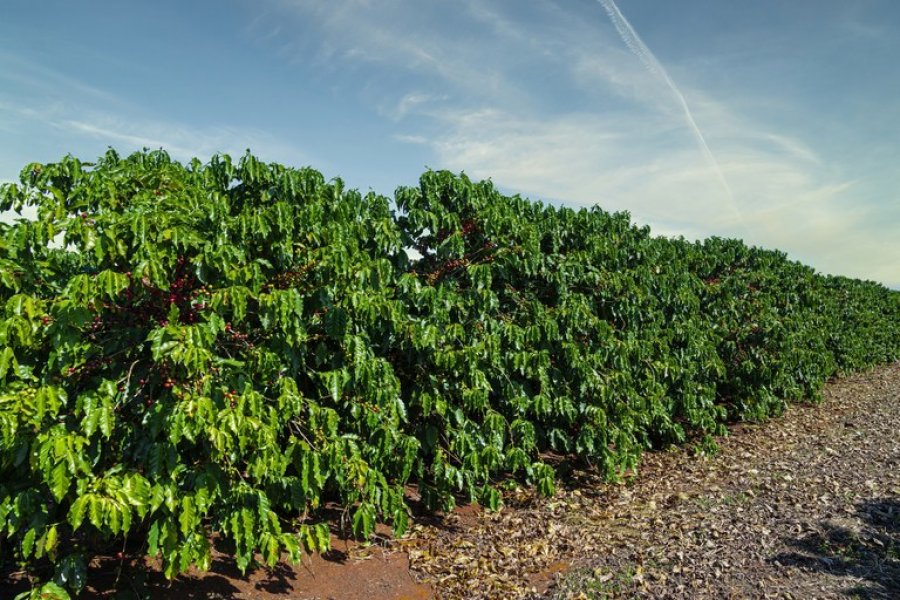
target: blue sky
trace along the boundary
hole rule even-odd
[[[509,1],[314,0],[83,2],[5,0],[0,31],[0,180],[12,180],[27,162],[56,160],[66,153],[93,159],[111,145],[121,151],[162,146],[179,159],[250,149],[263,158],[297,166],[311,165],[358,188],[391,195],[396,185],[413,185],[424,168],[445,168],[492,180],[506,191],[556,203],[630,211],[636,221],[666,235],[740,237],[753,244],[779,248],[822,271],[872,279],[900,288],[900,34],[900,3],[893,0],[808,0],[743,2],[716,0],[559,0]]]

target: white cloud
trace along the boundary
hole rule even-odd
[[[0,65],[2,69],[1,78],[15,84],[19,88],[38,92],[45,97],[64,97],[68,94],[72,94],[89,99],[94,102],[121,103],[119,99],[112,94],[88,82],[74,78],[66,74],[15,54],[0,51]]]
[[[303,23],[313,20],[322,40],[318,50],[320,60],[329,65],[337,61],[347,61],[415,74],[436,87],[434,91],[416,91],[413,95],[421,94],[442,96],[451,91],[458,96],[505,98],[512,101],[523,93],[497,63],[498,55],[484,55],[485,47],[480,38],[462,37],[447,33],[450,29],[438,9],[453,13],[459,11],[455,4],[432,4],[421,11],[400,0],[385,0],[375,3],[356,1],[336,3],[325,0],[272,0],[275,8]],[[293,48],[298,48],[297,60],[308,61],[307,48],[289,39],[284,47],[288,53]],[[400,102],[411,93],[403,91]],[[493,26],[482,22],[480,26],[488,28]]]
[[[15,130],[24,121],[54,130],[69,140],[91,138],[115,146],[123,153],[144,148],[165,148],[175,159],[188,160],[196,156],[205,160],[217,151],[240,155],[249,148],[259,157],[291,164],[308,163],[309,157],[294,145],[284,142],[271,133],[259,129],[226,125],[199,126],[151,114],[146,109],[124,101],[114,94],[31,61],[0,52],[0,81],[16,85],[16,94],[0,91],[0,129]],[[64,148],[63,152],[76,150],[77,145]]]
[[[442,115],[448,133],[430,139],[441,166],[480,178],[490,178],[497,184],[536,199],[552,199],[578,205],[599,205],[608,210],[629,210],[637,222],[650,224],[656,233],[697,238],[718,235],[740,237],[753,244],[780,249],[824,271],[878,279],[892,285],[900,284],[897,267],[900,250],[900,238],[875,236],[870,233],[879,220],[871,207],[859,201],[852,181],[833,181],[827,168],[819,168],[820,161],[807,147],[777,135],[754,132],[744,141],[740,131],[727,132],[717,150],[721,165],[740,203],[739,213],[729,206],[708,167],[690,144],[670,147],[664,152],[653,152],[654,145],[672,145],[666,134],[656,133],[656,127],[642,118],[640,125],[621,118],[602,118],[592,115],[564,115],[553,118],[523,118],[496,110],[483,110]]]
[[[381,108],[378,111],[395,121],[399,121],[414,111],[419,110],[426,106],[448,100],[448,96],[418,92],[410,92],[405,95],[392,106]]]
[[[396,141],[412,144],[425,145],[429,145],[430,141],[427,137],[420,135],[395,134],[393,137]]]
[[[417,10],[399,1],[338,7],[329,3],[280,1],[282,9],[312,17],[325,32],[331,60],[374,65],[391,74],[407,73],[408,87],[393,88],[394,104],[379,103],[375,108],[404,128],[393,139],[429,147],[437,154],[437,167],[461,170],[536,199],[547,198],[571,204],[598,204],[610,210],[630,210],[637,221],[657,226],[657,231],[697,238],[713,235],[739,236],[750,243],[779,248],[826,271],[879,279],[900,286],[900,238],[874,234],[882,225],[859,187],[802,139],[740,111],[746,102],[714,95],[702,87],[702,73],[681,71],[677,65],[665,65],[687,102],[735,198],[729,199],[715,170],[685,122],[684,111],[665,84],[627,51],[597,5],[599,18],[592,20],[549,1],[539,4],[545,18],[536,25],[518,18],[518,13],[467,1],[457,19],[467,19],[468,31],[489,34],[459,36],[435,20],[444,3]],[[542,83],[544,72],[565,92],[568,106],[562,109],[554,86]]]

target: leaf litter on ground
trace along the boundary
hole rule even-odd
[[[900,598],[900,362],[828,383],[822,405],[793,404],[784,416],[761,423],[737,424],[728,436],[718,440],[719,453],[703,457],[682,446],[644,455],[639,475],[621,485],[604,483],[585,473],[578,473],[550,499],[539,498],[531,488],[507,492],[504,509],[494,514],[469,505],[445,516],[440,526],[418,523],[407,538],[395,542],[409,553],[412,572],[420,582],[430,584],[440,598],[700,598],[827,598],[854,595],[871,598]]]

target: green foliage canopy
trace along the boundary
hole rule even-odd
[[[137,534],[171,577],[192,565],[208,567],[213,533],[230,542],[240,569],[329,548],[329,530],[321,509],[329,502],[342,508],[356,536],[368,537],[380,519],[402,534],[409,517],[403,489],[414,480],[427,507],[450,509],[459,496],[498,507],[497,477],[513,475],[552,494],[555,472],[543,459],[547,452],[577,456],[613,479],[635,468],[642,450],[721,434],[730,419],[760,419],[781,412],[789,399],[817,398],[826,378],[900,357],[900,295],[874,283],[823,276],[779,253],[716,237],[700,244],[653,237],[625,214],[551,207],[498,193],[491,184],[444,172],[426,172],[416,188],[398,188],[395,200],[350,190],[312,170],[263,163],[248,154],[235,164],[227,155],[181,165],[159,150],[122,157],[111,151],[92,165],[68,156],[58,163],[25,167],[19,184],[2,186],[0,209],[37,207],[37,219],[0,227],[0,552],[27,565],[49,560],[56,570],[44,593],[81,590],[90,553],[111,540]]]

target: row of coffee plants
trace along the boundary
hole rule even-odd
[[[777,253],[718,238],[699,243],[655,238],[624,214],[551,207],[498,193],[490,184],[443,172],[426,172],[416,188],[398,188],[395,200],[354,191],[311,170],[265,164],[248,154],[235,164],[227,155],[182,166],[159,150],[122,157],[111,151],[91,165],[69,156],[55,164],[31,164],[0,193],[0,210],[35,207],[38,218],[0,226],[0,561],[26,568],[37,580],[33,595],[61,596],[82,590],[91,556],[121,549],[126,538],[161,560],[167,576],[210,564],[212,536],[227,544],[241,569],[328,549],[330,536],[325,504],[342,509],[341,524],[366,539],[380,520],[401,534],[409,521],[404,486],[414,481],[427,508],[450,509],[459,497],[498,508],[500,478],[514,477],[551,495],[556,476],[546,457],[567,454],[613,479],[635,468],[642,450],[686,441],[707,442],[731,420],[764,418],[782,411],[787,400],[817,397],[827,377],[897,359],[900,354],[900,295],[877,284],[821,275]]]

